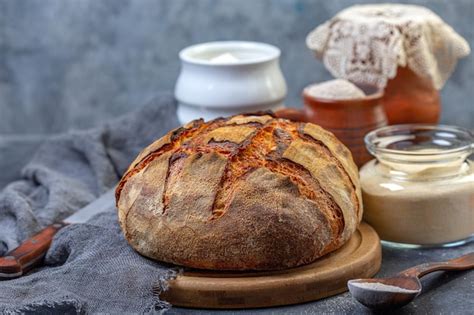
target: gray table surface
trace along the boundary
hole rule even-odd
[[[421,294],[415,301],[403,308],[393,312],[393,314],[474,314],[474,271],[467,271],[463,272],[439,272],[428,275],[422,279],[423,289]],[[211,313],[220,314],[255,314],[260,313],[283,314],[370,314],[371,312],[353,300],[347,292],[339,295],[314,302],[296,305],[261,309],[241,310],[207,310],[187,309],[175,307],[168,314],[207,314]],[[377,276],[381,277],[391,275],[420,263],[445,260],[459,256],[474,251],[474,242],[463,246],[443,249],[407,249],[401,250],[383,246],[383,260],[381,269]],[[19,177],[21,168],[29,159],[35,150],[44,138],[40,136],[0,136],[0,189],[9,182]]]

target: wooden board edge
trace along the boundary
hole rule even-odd
[[[238,287],[227,287],[227,289],[218,284],[213,288],[205,288],[209,291],[203,294],[195,296],[195,299],[181,298],[189,295],[190,287],[194,287],[192,283],[183,281],[179,284],[171,282],[169,290],[162,293],[161,298],[176,306],[182,307],[193,308],[226,309],[241,309],[271,307],[303,303],[317,300],[339,294],[347,291],[347,281],[351,279],[372,277],[380,270],[382,258],[382,254],[380,240],[375,230],[366,223],[362,222],[359,227],[360,232],[363,236],[360,246],[351,255],[354,259],[349,263],[344,265],[345,269],[337,280],[329,276],[318,280],[323,282],[326,281],[327,285],[322,289],[318,286],[311,286],[311,279],[304,280],[299,284],[294,283],[286,285],[283,283],[275,283],[272,294],[262,294],[263,291],[271,290],[267,288],[256,288],[245,293],[255,299],[250,300],[240,297],[237,291]],[[199,286],[199,282],[193,284]]]

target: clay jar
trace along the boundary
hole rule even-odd
[[[364,136],[369,132],[383,126],[387,125],[387,118],[382,104],[383,92],[375,87],[358,85],[362,89],[367,96],[362,98],[341,100],[317,98],[309,94],[307,87],[303,92],[304,107],[303,110],[291,109],[284,109],[277,112],[277,116],[296,121],[310,122],[318,125],[330,131],[349,148],[352,153],[355,162],[359,167],[371,159],[369,152],[365,149]]]
[[[399,67],[397,70],[397,75],[392,79],[388,81],[385,88],[383,101],[387,117],[389,124],[424,123],[434,124],[438,123],[441,109],[439,91],[433,85],[429,79],[420,77],[408,68]]]

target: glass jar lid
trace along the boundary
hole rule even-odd
[[[468,130],[460,127],[441,125],[413,124],[396,125],[379,128],[367,134],[365,138],[366,147],[371,154],[376,157],[378,161],[394,170],[396,174],[405,176],[405,175],[423,172],[423,174],[429,173],[433,175],[440,175],[442,170],[445,174],[449,169],[449,173],[457,172],[469,155],[473,153],[474,145],[474,135]]]
[[[408,155],[419,155],[444,154],[464,152],[473,152],[474,136],[469,130],[459,127],[443,125],[411,124],[405,125],[396,125],[383,127],[375,130],[369,133],[365,136],[365,141],[367,148],[371,154],[386,153]]]

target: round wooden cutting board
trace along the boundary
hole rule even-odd
[[[371,277],[377,273],[381,264],[381,249],[379,237],[373,229],[367,223],[362,223],[352,237],[343,247],[311,264],[295,268],[280,271],[262,272],[226,272],[195,270],[186,270],[175,279],[169,282],[169,289],[161,294],[160,298],[176,306],[199,308],[245,308],[266,307],[293,304],[317,300],[343,292],[347,290],[347,281],[351,279]]]

